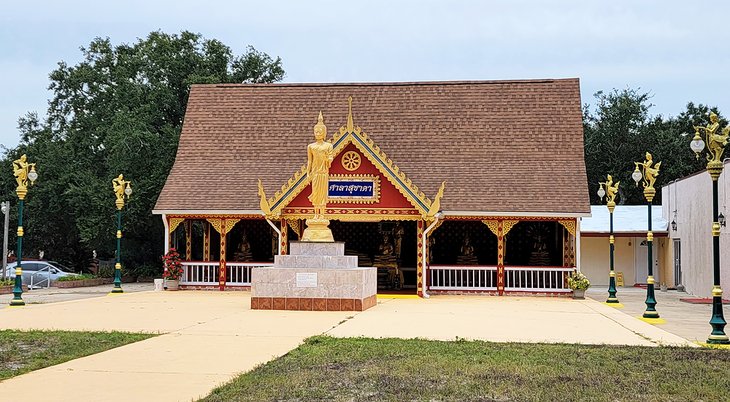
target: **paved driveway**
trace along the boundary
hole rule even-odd
[[[0,310],[0,328],[139,331],[163,333],[157,337],[16,377],[0,383],[0,395],[23,395],[23,400],[54,401],[187,401],[206,395],[214,387],[273,358],[283,355],[310,336],[325,333],[335,336],[416,337],[435,339],[469,338],[495,341],[599,343],[640,345],[690,344],[685,340],[593,300],[577,301],[553,298],[439,296],[428,299],[379,299],[378,305],[365,312],[319,312],[250,310],[250,294],[246,292],[153,292],[149,291],[46,304],[31,304],[24,307]]]

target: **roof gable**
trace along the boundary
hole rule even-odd
[[[438,205],[443,194],[443,188],[432,201],[426,196],[386,154],[361,128],[354,126],[352,112],[352,97],[348,97],[348,109],[347,125],[341,127],[329,141],[333,144],[333,153],[337,158],[350,144],[359,150],[361,155],[365,156],[375,167],[408,201],[423,217],[432,216],[438,211]],[[305,188],[309,185],[311,181],[306,172],[306,165],[296,171],[274,196],[267,200],[270,217],[277,217],[286,206]]]

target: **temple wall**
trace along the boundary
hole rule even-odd
[[[712,181],[709,174],[703,172],[672,183],[662,188],[663,216],[669,221],[676,220],[677,230],[670,230],[670,238],[680,240],[681,256],[682,283],[688,293],[703,297],[710,297],[713,284],[713,267],[711,225],[712,217]],[[720,257],[721,285],[724,291],[723,297],[726,298],[730,289],[730,225],[721,227],[720,244]],[[719,212],[730,219],[730,210],[726,209],[730,202],[730,176],[726,170],[718,179]]]
[[[581,239],[581,270],[588,278],[593,286],[608,286],[609,282],[610,259],[609,242],[608,237],[587,237],[583,236]],[[615,242],[614,261],[615,272],[623,272],[624,282],[624,286],[633,286],[635,282],[636,271],[635,270],[635,242],[638,238],[626,237],[617,237]]]

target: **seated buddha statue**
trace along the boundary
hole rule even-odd
[[[243,233],[237,249],[234,253],[234,260],[243,262],[247,261],[251,261],[253,260],[249,241],[248,241],[246,232],[244,231]]]
[[[545,236],[543,233],[536,235],[532,250],[529,258],[528,265],[533,266],[550,266],[550,254],[547,247]]]
[[[395,254],[394,246],[388,233],[384,233],[382,242],[378,247],[378,252],[373,259],[373,265],[379,269],[379,282],[378,284],[380,288],[391,288],[399,289],[402,285],[403,281],[402,274],[398,269],[397,257]]]
[[[457,258],[457,265],[478,265],[478,260],[474,252],[474,247],[471,243],[470,236],[466,235],[464,238],[462,245],[460,249],[460,254]]]

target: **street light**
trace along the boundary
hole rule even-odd
[[[707,342],[713,344],[730,344],[730,340],[723,330],[726,324],[723,314],[722,297],[722,290],[720,284],[720,227],[725,218],[718,216],[718,179],[722,172],[723,168],[722,155],[730,133],[730,126],[726,127],[718,134],[719,127],[718,116],[713,111],[710,115],[710,123],[705,127],[695,126],[695,135],[689,146],[694,151],[698,160],[706,145],[709,153],[706,157],[707,161],[707,170],[712,179],[713,195],[713,221],[712,225],[713,247],[713,273],[714,279],[712,293],[713,299],[712,316],[710,322],[712,331],[708,338]],[[704,132],[707,143],[700,137],[700,132]]]
[[[647,151],[644,162],[635,162],[635,169],[631,176],[638,186],[639,182],[643,180],[643,193],[647,201],[648,211],[648,225],[647,236],[648,258],[647,297],[645,303],[647,307],[643,315],[644,318],[659,318],[659,315],[655,308],[657,303],[655,299],[654,288],[655,281],[653,275],[653,239],[651,210],[652,206],[652,201],[656,193],[654,184],[659,173],[661,162],[654,163],[651,154]]]
[[[608,297],[606,303],[620,303],[616,296],[616,287],[614,265],[614,252],[615,242],[613,224],[613,214],[615,207],[615,198],[618,192],[619,182],[613,183],[612,176],[609,174],[606,182],[599,182],[599,187],[598,194],[601,200],[607,194],[607,207],[609,211],[610,221],[610,235],[609,239],[610,247],[610,267]]]
[[[22,298],[22,241],[24,233],[22,224],[24,200],[28,190],[28,180],[32,186],[38,176],[35,167],[35,163],[27,163],[27,157],[24,153],[19,159],[13,161],[13,169],[17,184],[16,193],[19,199],[19,204],[17,238],[17,262],[15,274],[15,282],[13,292],[14,296],[10,303],[10,306],[24,306],[25,304]]]
[[[9,210],[10,206],[9,201],[5,201],[0,204],[0,209],[4,216],[4,221],[3,244],[3,252],[2,279],[6,278],[7,263],[8,251],[7,253],[8,245],[9,219]]]
[[[122,214],[122,210],[125,204],[125,197],[128,199],[132,193],[131,182],[124,180],[123,176],[121,173],[118,177],[112,180],[113,188],[116,198],[115,204],[117,208],[117,231],[116,235],[117,239],[116,257],[114,281],[114,286],[110,294],[116,294],[123,293],[121,286],[121,249],[122,227],[121,220]]]

